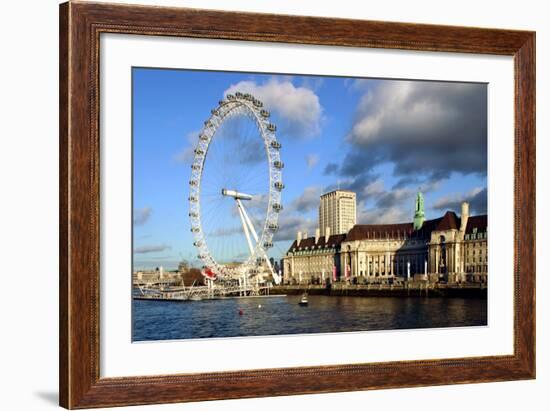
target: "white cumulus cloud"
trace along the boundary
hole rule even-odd
[[[395,207],[383,208],[378,208],[378,207],[367,209],[359,210],[358,217],[358,224],[389,224],[411,222],[412,218],[411,213],[407,213],[404,209],[394,206]]]
[[[149,245],[139,246],[135,248],[134,249],[134,254],[146,254],[151,253],[162,252],[171,249],[171,247],[167,245],[161,244],[163,245]]]
[[[134,210],[133,223],[137,226],[143,225],[150,219],[152,212],[152,208],[150,207],[146,207],[142,208],[139,208]]]
[[[302,213],[312,210],[319,207],[320,201],[320,196],[322,195],[323,191],[322,187],[318,186],[310,186],[306,187],[301,195],[292,201],[289,209],[292,211],[296,211]]]
[[[236,84],[232,85],[226,90],[225,95],[239,91],[245,93],[250,93],[263,102],[265,107],[279,116],[283,124],[278,124],[279,130],[283,133],[293,137],[312,137],[320,134],[323,109],[318,96],[310,89],[306,87],[296,87],[290,80],[280,80],[273,78],[262,84],[258,84],[253,81],[242,81]]]
[[[200,131],[192,131],[186,135],[185,139],[187,143],[186,147],[174,155],[173,159],[178,162],[185,164],[190,164],[193,162],[194,154],[194,150],[197,144],[198,138]]]
[[[307,168],[311,170],[312,169],[316,166],[319,161],[319,155],[315,154],[309,154],[305,157]]]

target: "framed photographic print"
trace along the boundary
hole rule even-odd
[[[535,378],[535,36],[533,32],[139,6],[71,2],[60,5],[60,404],[67,408],[84,408],[524,379]]]

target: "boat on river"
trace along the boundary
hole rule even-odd
[[[301,306],[307,306],[308,304],[308,297],[307,293],[303,293],[300,300],[298,304]]]

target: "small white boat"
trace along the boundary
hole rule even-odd
[[[303,293],[301,298],[299,302],[299,305],[303,306],[307,306],[308,304],[308,297],[307,293]]]

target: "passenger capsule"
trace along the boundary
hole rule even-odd
[[[231,94],[229,94],[226,96],[227,100],[231,101],[236,99],[235,95]]]
[[[259,100],[255,99],[253,102],[254,106],[258,108],[259,108],[263,107],[263,103]]]
[[[236,98],[241,99],[244,97],[243,93],[239,92],[236,92],[235,95]]]
[[[272,141],[270,145],[271,145],[272,148],[276,149],[280,149],[282,145],[281,144],[281,143],[275,140],[273,141]]]
[[[195,227],[194,227],[190,229],[191,232],[196,233],[200,231],[199,228]]]
[[[284,185],[282,182],[275,182],[274,185],[275,188],[279,191],[283,190],[285,186]]]
[[[274,223],[270,224],[269,223],[268,228],[273,231],[279,230],[278,229],[278,225],[276,224],[272,224]]]
[[[271,248],[273,245],[273,243],[271,242],[264,242],[264,247],[267,248]]]
[[[282,161],[276,160],[278,161],[274,161],[273,165],[277,168],[280,169],[284,168],[284,163]]]
[[[197,198],[193,196],[189,196],[188,199],[188,201],[193,202],[197,202]]]
[[[203,155],[204,153],[204,151],[198,148],[194,150],[194,153],[198,155]]]
[[[277,203],[274,203],[276,204],[273,204],[273,209],[276,211],[280,211],[284,208],[283,207],[281,204]]]
[[[261,110],[260,113],[261,116],[265,118],[269,118],[270,116],[270,115],[269,111],[265,110]]]
[[[274,124],[270,123],[267,125],[267,129],[272,132],[275,132],[276,130],[276,126]]]
[[[190,217],[194,218],[198,218],[198,214],[194,212],[190,212],[189,215]]]
[[[189,183],[189,185],[193,186],[197,186],[197,181],[195,180],[190,180]]]

